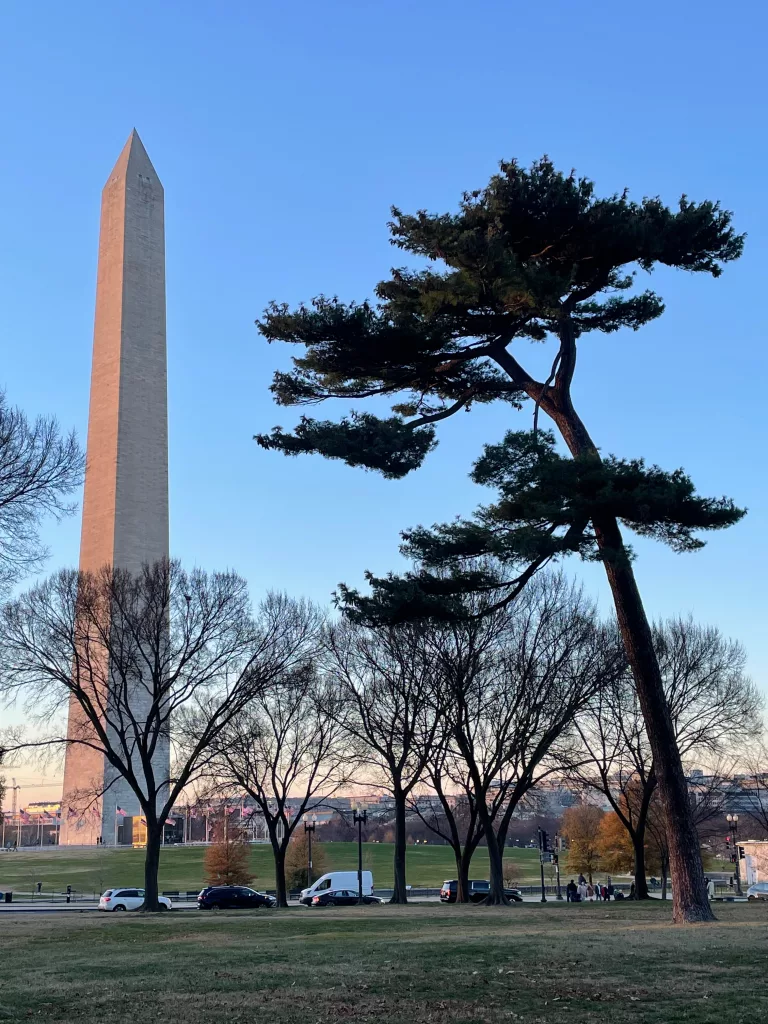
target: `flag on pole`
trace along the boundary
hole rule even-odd
[[[123,810],[120,806],[116,806],[116,815],[121,817],[125,817],[127,813],[125,810]]]
[[[174,819],[165,819],[165,825],[170,825],[175,826],[176,823]]]

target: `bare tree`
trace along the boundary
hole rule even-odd
[[[733,806],[725,807],[726,803],[736,803],[746,816],[747,821],[739,827],[741,831],[746,825],[762,836],[768,835],[768,749],[764,734],[741,749],[738,766],[729,791],[723,799],[723,810],[734,810]]]
[[[319,617],[306,607],[306,634],[312,637],[304,663],[274,679],[272,685],[259,691],[242,712],[232,719],[216,740],[212,770],[221,785],[245,791],[254,801],[264,818],[273,851],[278,905],[287,906],[285,859],[291,837],[305,815],[325,802],[344,783],[347,752],[343,699],[335,678],[316,670],[313,663],[318,653]],[[288,804],[289,797],[300,800],[291,813]]]
[[[442,674],[449,748],[445,763],[449,778],[466,773],[477,823],[469,843],[478,841],[476,831],[480,829],[488,847],[491,889],[489,903],[504,903],[503,853],[512,816],[520,802],[541,779],[570,765],[573,755],[573,718],[596,693],[610,682],[621,662],[607,632],[601,627],[580,589],[557,573],[536,578],[513,604],[465,622],[454,622],[436,632],[433,657]]]
[[[689,619],[672,619],[653,628],[654,643],[681,758],[692,768],[695,760],[719,758],[737,741],[745,741],[755,735],[763,702],[745,671],[746,654],[739,644],[723,637],[717,629],[698,626]],[[648,898],[645,863],[646,833],[652,800],[658,781],[641,705],[629,672],[623,673],[610,689],[600,692],[576,721],[585,754],[574,776],[603,793],[629,833],[635,852],[634,878],[636,899]],[[694,822],[701,830],[711,800],[694,805]],[[656,836],[665,828],[659,812],[653,821]],[[722,768],[711,776],[722,780]]]
[[[372,771],[371,781],[384,787],[393,796],[395,813],[394,888],[392,903],[406,903],[406,809],[409,796],[420,780],[433,747],[442,709],[434,703],[439,695],[425,640],[426,627],[418,624],[371,629],[345,622],[329,630],[328,641],[333,670],[338,675],[349,712],[346,718],[347,729],[359,753],[359,761]]]
[[[0,688],[8,695],[18,695],[36,721],[49,721],[70,706],[70,737],[55,733],[33,745],[76,743],[104,758],[109,769],[89,797],[95,802],[121,777],[137,798],[148,828],[145,867],[145,909],[158,910],[158,869],[164,822],[183,789],[207,771],[216,739],[255,697],[302,658],[306,644],[306,626],[298,604],[278,595],[266,599],[255,618],[251,613],[245,581],[233,573],[185,572],[176,561],[145,566],[137,576],[107,567],[95,574],[63,570],[4,607],[0,616]],[[170,776],[159,752],[170,743],[172,754]]]
[[[455,858],[457,881],[457,903],[469,903],[469,872],[472,859],[483,837],[483,828],[479,821],[473,781],[467,765],[454,749],[450,724],[442,717],[441,728],[427,754],[425,763],[423,792],[410,802],[411,808],[428,828],[451,847]]]
[[[27,574],[38,569],[48,554],[40,542],[39,527],[42,520],[49,516],[59,519],[72,513],[76,506],[65,499],[80,485],[83,469],[83,456],[74,433],[63,436],[55,419],[39,417],[31,423],[23,412],[8,405],[5,394],[0,391],[0,595]]]

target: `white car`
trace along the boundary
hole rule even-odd
[[[144,889],[128,888],[113,888],[105,891],[99,901],[99,911],[123,911],[137,910],[143,906],[145,893]],[[170,910],[172,906],[170,899],[164,896],[159,896],[158,899],[161,910]]]

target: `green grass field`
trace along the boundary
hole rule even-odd
[[[210,914],[178,911],[158,918],[142,915],[25,915],[0,912],[0,1019],[123,1024],[154,1020],[172,1024],[208,1024],[213,1021],[283,1024],[358,1024],[500,1024],[515,1021],[554,1024],[753,1024],[768,1019],[768,992],[765,982],[768,905],[730,904],[717,908],[719,923],[710,926],[672,927],[667,906],[656,901],[638,904],[579,905],[525,904],[496,909],[425,904],[412,906]]]
[[[110,886],[143,884],[143,850],[77,849],[60,848],[0,853],[0,890],[32,891],[37,881],[43,882],[43,892],[61,891],[68,885],[81,892],[100,892]],[[160,888],[167,890],[199,890],[204,883],[203,863],[204,847],[165,847],[160,860]],[[408,883],[416,887],[438,887],[445,878],[456,877],[452,852],[447,846],[419,846],[408,847],[407,858]],[[393,880],[392,863],[394,850],[390,844],[363,844],[364,869],[372,871],[375,885],[381,888],[391,887]],[[534,850],[510,849],[508,857],[509,873],[518,883],[535,882],[539,876],[538,852]],[[352,842],[319,844],[325,856],[326,870],[352,870],[357,868],[357,846]],[[273,860],[270,846],[253,846],[251,859],[255,887],[274,888]],[[480,849],[475,858],[475,874],[482,879],[488,877],[486,852]]]

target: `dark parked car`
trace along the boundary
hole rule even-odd
[[[313,907],[340,906],[351,906],[359,904],[359,895],[357,891],[343,889],[323,892],[313,896],[309,906]],[[362,902],[368,905],[385,903],[385,899],[369,895],[363,895]]]
[[[486,880],[469,880],[469,900],[473,903],[479,903],[485,900],[490,892],[490,883]],[[445,880],[440,891],[440,901],[448,903],[456,903],[458,884],[457,880]],[[513,902],[522,902],[522,895],[519,890],[511,888],[505,888],[504,892],[506,897]]]
[[[220,909],[256,909],[262,907],[275,907],[277,902],[274,896],[261,893],[248,887],[230,885],[228,886],[215,886],[207,887],[200,892],[197,898],[199,908],[215,910]]]

